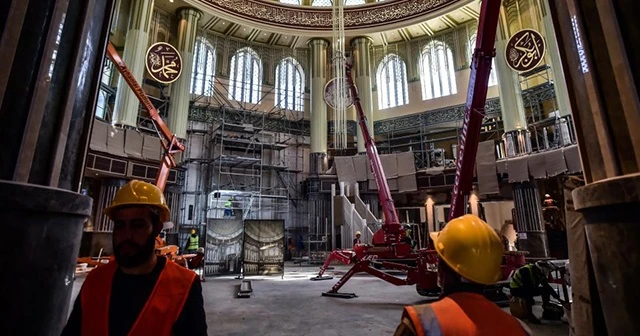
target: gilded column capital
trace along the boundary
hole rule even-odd
[[[364,45],[368,48],[369,48],[374,45],[374,41],[371,37],[367,36],[357,36],[351,39],[351,46],[355,48],[359,45],[365,44]]]
[[[327,39],[321,38],[312,38],[307,41],[307,45],[311,48],[319,46],[326,48],[328,47],[330,43]]]
[[[176,10],[176,13],[180,19],[185,19],[189,17],[195,17],[196,20],[198,20],[202,17],[203,13],[203,12],[195,8],[191,7],[181,7]]]

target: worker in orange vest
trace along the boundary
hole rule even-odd
[[[114,223],[112,240],[115,261],[98,267],[89,273],[75,302],[73,310],[62,335],[104,336],[113,335],[145,336],[150,335],[207,335],[206,316],[204,310],[201,283],[195,273],[154,253],[155,239],[169,217],[169,209],[162,193],[154,184],[133,180],[126,184],[116,193],[113,203],[104,212]]]
[[[493,284],[499,280],[503,250],[500,238],[490,226],[475,215],[466,215],[450,221],[440,232],[431,234],[438,257],[438,284],[442,290],[442,295],[439,301],[429,304],[405,307],[401,322],[396,331],[395,336],[426,336],[437,335],[450,336],[454,335],[477,336],[510,335],[508,336],[531,335],[530,331],[524,323],[500,309],[497,305],[485,298],[482,293],[485,286]]]

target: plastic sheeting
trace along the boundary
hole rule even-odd
[[[108,153],[107,146],[107,141],[108,131],[109,125],[103,122],[96,120],[93,127],[90,144],[90,149],[94,151]]]
[[[125,145],[124,150],[126,154],[130,157],[135,158],[142,159],[143,146],[144,138],[143,134],[135,130],[127,129],[125,135]]]
[[[152,160],[160,160],[162,152],[161,148],[160,139],[156,137],[148,135],[144,135],[143,149],[142,154],[145,159]]]
[[[515,183],[522,182],[530,180],[529,176],[528,161],[527,155],[522,157],[514,158],[508,160],[507,165],[508,174],[510,183]]]
[[[354,165],[353,158],[349,156],[343,157],[337,156],[334,161],[339,182],[344,182],[348,184],[352,184],[357,182],[356,173]]]
[[[480,195],[495,194],[500,193],[499,185],[496,168],[495,157],[495,151],[494,140],[479,142],[476,158],[476,171],[475,171],[478,181],[478,187]]]
[[[543,179],[547,177],[547,169],[546,165],[547,157],[546,153],[538,153],[529,155],[528,160],[528,167],[530,175],[535,179]]]

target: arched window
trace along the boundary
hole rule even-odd
[[[260,101],[261,97],[262,71],[262,66],[261,61],[257,53],[248,46],[237,51],[231,60],[229,91],[229,98],[239,101],[256,104]]]
[[[332,6],[332,0],[312,0],[312,6],[321,7],[325,7]]]
[[[403,105],[408,103],[407,71],[405,62],[396,54],[388,54],[383,59],[378,66],[377,75],[377,86],[379,109],[384,109]]]
[[[491,70],[489,79],[488,86],[494,86],[498,84],[496,69],[495,62],[495,56],[492,60]],[[477,36],[475,32],[474,34],[472,34],[469,40],[468,49],[468,56],[471,64],[472,58],[476,43],[476,38]]]
[[[304,77],[302,69],[298,62],[294,58],[288,57],[283,59],[282,59],[276,67],[275,74],[275,105],[280,108],[292,110],[301,111],[304,109],[304,104],[303,100],[304,94],[303,89]]]
[[[344,2],[344,6],[348,6],[363,5],[366,3],[365,0],[343,0]]]
[[[423,98],[425,100],[456,94],[457,90],[455,76],[453,55],[451,49],[444,43],[440,41],[432,41],[423,48],[419,64],[421,72],[421,79]]]
[[[194,51],[194,59],[192,71],[190,91],[193,94],[199,95],[212,96],[213,92],[215,69],[215,58],[216,60],[215,50],[211,44],[207,41],[205,37],[199,37],[196,41]]]
[[[280,0],[281,3],[297,5],[301,5],[300,0]]]

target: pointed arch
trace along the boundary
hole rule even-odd
[[[236,51],[232,57],[231,62],[229,84],[229,98],[238,101],[256,104],[260,101],[261,97],[262,79],[263,75],[261,58],[251,47],[246,47]]]
[[[405,61],[399,56],[391,53],[386,55],[379,64],[376,76],[379,109],[385,109],[408,104],[408,96],[407,69]]]
[[[298,61],[291,57],[286,57],[279,62],[275,70],[275,106],[285,109],[300,111],[304,110],[304,72]]]
[[[435,40],[428,43],[422,50],[419,62],[419,68],[421,72],[421,79],[423,100],[426,100],[456,94],[457,90],[455,75],[453,52],[449,46],[441,41]]]
[[[194,50],[194,58],[191,78],[190,93],[198,95],[211,96],[213,95],[216,57],[215,48],[207,41],[206,37],[202,36],[196,39]]]

